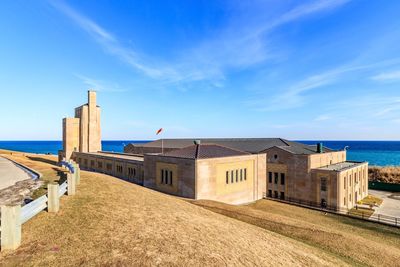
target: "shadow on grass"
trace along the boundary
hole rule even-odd
[[[338,214],[337,220],[342,223],[345,224],[354,226],[368,230],[374,231],[382,233],[386,235],[389,235],[396,238],[400,238],[400,233],[399,228],[398,228],[394,226],[388,226],[381,224],[355,218],[352,218],[344,216],[339,216]]]
[[[36,157],[28,156],[29,159],[33,161],[37,161],[53,165],[57,165],[57,160],[45,159],[46,158]]]

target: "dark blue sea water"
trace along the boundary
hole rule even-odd
[[[333,149],[342,149],[346,146],[348,146],[347,159],[357,161],[368,161],[372,165],[382,166],[393,165],[400,165],[400,141],[298,141],[307,144],[315,144],[318,142],[322,142],[326,146]],[[36,153],[50,153],[56,155],[58,150],[62,149],[62,145],[61,141],[0,141],[0,149],[6,149],[25,152]],[[124,144],[135,143],[144,143],[149,141],[102,141],[103,151],[123,152]]]

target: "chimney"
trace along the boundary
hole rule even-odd
[[[193,141],[194,145],[199,145],[201,142],[201,140],[195,140]]]
[[[323,143],[317,143],[317,153],[323,153]]]

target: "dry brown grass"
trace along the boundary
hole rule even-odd
[[[333,254],[339,258],[346,260],[351,264],[358,265],[385,266],[392,266],[397,264],[400,260],[400,232],[398,229],[331,214],[327,214],[317,211],[268,200],[260,200],[253,204],[242,206],[235,206],[209,201],[192,201],[196,204],[213,211],[262,228],[300,241]]]
[[[150,265],[209,266],[252,266],[273,265],[308,266],[345,265],[349,263],[320,247],[315,247],[293,239],[285,235],[274,233],[257,226],[218,214],[180,199],[157,192],[105,175],[82,171],[80,185],[75,196],[62,196],[61,201],[61,211],[57,214],[41,213],[22,226],[22,246],[14,252],[1,252],[0,257],[1,265],[36,266],[77,266],[81,265],[98,266],[146,266]],[[27,159],[20,157],[26,165],[38,168],[43,173],[51,174],[52,165],[39,159]]]
[[[396,166],[390,166],[382,167],[370,166],[368,171],[369,175],[369,181],[373,181],[389,183],[400,183],[400,167]]]

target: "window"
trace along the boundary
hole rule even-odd
[[[112,164],[111,163],[107,163],[106,167],[108,171],[109,170],[112,170]]]
[[[274,191],[274,197],[277,198],[278,198],[278,191]]]
[[[98,168],[102,168],[102,162],[98,162]]]
[[[320,188],[321,191],[327,191],[327,178],[325,177],[321,177],[321,181]]]
[[[169,170],[163,169],[161,169],[161,184],[172,185],[173,185],[173,179],[172,181],[173,173],[173,172]]]
[[[344,177],[344,189],[346,189],[346,177]]]
[[[284,200],[285,198],[285,193],[284,192],[280,192],[280,199]]]
[[[245,167],[244,172],[244,180],[247,180],[247,170]]]
[[[281,185],[284,185],[285,183],[285,173],[281,173]]]
[[[91,167],[94,167],[95,165],[95,161],[93,160],[91,160]]]
[[[242,169],[239,169],[226,171],[225,176],[225,180],[226,184],[232,183],[236,183],[244,181],[247,179],[247,175],[246,168]]]
[[[272,190],[268,190],[268,197],[272,197]]]
[[[278,173],[274,173],[274,183],[277,184],[278,184],[279,174]]]
[[[268,174],[269,176],[269,180],[268,178],[269,183],[272,183],[272,172],[269,172]]]
[[[275,161],[277,158],[278,160],[278,155],[276,153],[274,156]]]
[[[354,184],[358,183],[357,182],[357,173],[355,173],[354,178]]]
[[[349,186],[351,186],[351,182],[352,176],[350,173],[349,180]]]

